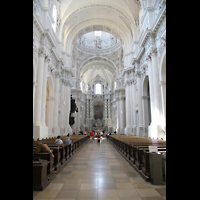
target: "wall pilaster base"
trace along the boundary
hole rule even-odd
[[[36,140],[39,138],[41,140],[43,138],[48,138],[49,137],[48,134],[48,127],[43,125],[33,125],[33,139]]]

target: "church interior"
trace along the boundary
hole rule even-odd
[[[158,141],[157,145],[162,145],[166,140],[166,0],[33,0],[33,142],[55,139],[58,135],[62,138],[77,136],[79,132],[102,132],[116,136],[142,138],[146,141]],[[99,146],[96,140],[85,142],[77,154],[55,177],[43,192],[34,191],[34,199],[53,199],[57,200],[82,199],[102,199],[106,200],[113,199],[158,200],[165,199],[165,185],[154,185],[145,181],[138,173],[115,149],[117,143],[104,137]],[[107,182],[103,183],[106,175]],[[70,176],[70,183],[66,182]],[[111,189],[104,190],[106,186]],[[90,177],[97,177],[90,180]]]

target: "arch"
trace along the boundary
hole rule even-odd
[[[45,122],[48,127],[48,130],[49,136],[52,136],[53,121],[53,117],[54,103],[54,91],[52,78],[49,75],[47,78],[46,95],[46,101],[45,118]]]
[[[144,112],[143,114],[144,118],[145,130],[145,134],[147,138],[148,136],[148,128],[151,122],[151,110],[150,99],[149,82],[149,77],[147,76],[145,76],[143,82],[143,88],[142,93],[143,93],[142,97],[143,109],[144,107],[143,111]]]
[[[83,60],[83,61],[80,65],[80,72],[84,67],[85,66],[89,63],[98,61],[99,62],[103,64],[106,63],[104,64],[108,65],[111,70],[116,71],[116,67],[117,68],[115,63],[111,60],[104,56],[99,57],[95,56],[89,56],[87,59]]]
[[[90,19],[90,21],[86,23],[86,22],[81,24],[74,28],[69,30],[68,31],[64,36],[63,40],[64,46],[64,51],[65,51],[69,54],[71,54],[73,50],[74,45],[77,39],[81,37],[83,35],[90,32],[97,31],[101,31],[106,32],[113,35],[114,36],[121,42],[122,47],[128,47],[132,41],[130,41],[130,38],[128,34],[128,31],[124,31],[126,30],[125,28],[123,29],[122,30],[117,27],[117,24],[112,24],[108,21],[102,19],[100,20]],[[98,21],[98,24],[96,24],[97,22],[95,21]]]
[[[79,26],[85,23],[84,27],[88,26],[88,21],[89,19],[94,18],[92,14],[93,10],[98,9],[102,9],[106,10],[111,14],[107,14],[104,18],[96,13],[98,18],[95,19],[94,25],[97,25],[98,21],[104,20],[103,21],[102,25],[105,25],[105,20],[109,20],[108,25],[110,28],[110,25],[115,24],[115,27],[118,27],[118,31],[120,31],[120,28],[123,33],[125,29],[128,29],[128,33],[129,32],[131,37],[135,40],[137,39],[137,29],[133,15],[134,13],[131,14],[131,12],[127,6],[125,2],[121,1],[121,4],[125,4],[123,6],[119,6],[117,2],[111,1],[106,1],[106,4],[100,4],[102,3],[94,4],[90,4],[86,3],[80,4],[75,4],[74,0],[72,5],[66,9],[65,13],[62,18],[63,23],[62,24],[61,36],[60,37],[64,44],[66,43],[64,36],[67,34],[65,33],[71,31],[69,30],[78,29],[76,27],[79,21]],[[84,18],[85,21],[80,21],[82,20],[81,13],[87,13],[88,18],[86,19]],[[77,15],[81,16],[78,18],[76,18],[76,14]],[[71,11],[70,13],[68,10],[69,8]],[[136,12],[136,9],[135,11],[132,12]],[[125,7],[125,9],[122,8]],[[79,5],[81,6],[76,6]],[[77,30],[75,31],[78,32]]]

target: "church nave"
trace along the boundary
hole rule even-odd
[[[166,185],[153,185],[150,183],[145,181],[138,173],[115,149],[106,139],[103,139],[101,145],[95,140],[92,142],[88,142],[56,176],[46,188],[42,191],[33,191],[33,199],[42,200],[116,200],[162,200],[166,199]]]

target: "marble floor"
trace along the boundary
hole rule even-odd
[[[145,181],[135,170],[115,149],[105,138],[100,144],[95,140],[86,144],[59,173],[43,191],[33,191],[33,199],[38,200],[162,200],[166,199],[166,185],[153,185],[150,183]]]

